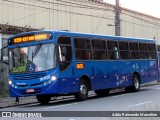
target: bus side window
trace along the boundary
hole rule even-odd
[[[106,48],[106,41],[102,39],[93,39],[92,41],[93,55],[93,59],[98,60],[106,60],[108,57],[108,52]]]
[[[140,59],[139,45],[138,43],[134,42],[130,42],[129,45],[130,49],[130,53],[131,59]]]
[[[74,44],[76,51],[76,59],[79,60],[90,60],[91,58],[91,49],[90,40],[86,38],[74,38]]]
[[[119,59],[119,57],[118,48],[116,47],[114,47],[114,57],[115,59]]]
[[[107,41],[108,51],[109,57],[112,61],[113,60],[119,59],[119,56],[118,45],[117,41],[109,41],[111,40]]]
[[[67,67],[71,64],[72,58],[72,52],[71,41],[70,37],[60,37],[58,40],[59,48],[58,46],[59,51],[59,55],[60,67],[61,71],[65,71],[63,70],[67,69]]]
[[[80,51],[76,51],[76,56],[77,60],[82,60],[83,56],[82,52]]]
[[[156,59],[156,49],[155,44],[148,44],[148,55],[149,59]]]
[[[140,51],[141,59],[148,59],[148,55],[147,44],[145,43],[139,43]]]
[[[125,59],[130,59],[129,48],[128,42],[124,41],[119,41],[119,49],[120,59],[122,59],[127,60]]]
[[[86,60],[90,60],[91,58],[91,56],[90,51],[85,51],[85,58]]]

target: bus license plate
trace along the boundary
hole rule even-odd
[[[26,93],[30,93],[34,92],[34,89],[28,89],[27,88]]]

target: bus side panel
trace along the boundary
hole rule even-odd
[[[159,79],[158,78],[158,73],[157,64],[156,60],[134,60],[136,61],[131,61],[131,65],[130,63],[131,69],[131,78],[132,78],[134,73],[137,72],[139,74],[141,82],[141,84],[155,80]],[[132,82],[129,82],[128,81],[127,86],[133,85],[132,84]],[[132,79],[130,80],[132,81]]]
[[[93,79],[91,80],[93,87],[94,90],[100,89],[113,88],[123,87],[127,86],[131,86],[133,82],[133,75],[136,71],[140,75],[141,83],[144,83],[159,79],[158,78],[158,73],[157,64],[156,60],[141,60],[129,61],[126,60],[122,61],[95,61],[88,65],[88,66],[92,66],[92,74]],[[87,70],[86,73],[88,73]],[[86,65],[87,67],[87,64]]]
[[[152,61],[146,60],[142,61],[139,62],[140,69],[139,67],[141,82],[142,84],[148,82],[150,82],[154,80],[158,80],[158,71],[157,64],[156,60],[150,60]]]
[[[157,64],[156,61],[153,60],[153,61],[146,60],[142,61],[134,61],[126,60],[118,61],[114,60],[116,61],[88,61],[84,62],[85,69],[76,69],[76,64],[73,62],[65,71],[61,73],[61,93],[69,93],[78,92],[80,80],[83,75],[87,75],[88,76],[92,86],[93,90],[102,89],[112,88],[116,88],[128,86],[132,85],[132,80],[133,74],[136,70],[140,75],[140,76],[142,83],[151,82],[149,81],[157,80],[158,78]]]
[[[89,66],[86,68],[91,69],[92,72],[91,77],[92,78],[91,80],[92,86],[94,90],[110,88],[114,88],[126,86],[126,81],[130,81],[129,79],[131,78],[130,69],[130,65],[129,67],[130,62],[128,61],[118,61],[114,60],[116,61],[98,61],[90,62],[90,64],[85,63],[85,66]],[[88,73],[87,70],[86,72]]]
[[[89,61],[81,62],[79,63],[83,63],[85,67],[84,69],[76,69],[76,63],[72,63],[64,72],[61,72],[61,94],[77,92],[79,90],[79,86],[80,80],[83,75],[87,75],[89,78],[93,90],[103,89],[112,88],[117,88],[121,87],[130,86],[132,85],[132,78],[134,73],[136,72],[140,75],[141,83],[144,83],[152,81],[158,79],[158,77],[157,64],[155,60],[151,61],[147,60],[133,60],[135,61],[129,60],[123,60],[121,61],[115,60],[113,61]],[[74,74],[73,72],[74,70]]]
[[[75,72],[75,68],[74,64],[71,64],[66,70],[62,72],[61,70],[60,75],[60,87],[61,91],[60,89],[60,94],[64,94],[76,92],[79,90],[79,83],[80,83],[79,79],[76,79]]]
[[[76,69],[75,73],[77,78],[79,78],[79,79],[84,75],[88,76],[91,83],[92,88],[93,90],[102,89],[108,88],[110,87],[109,83],[109,79],[110,75],[109,74],[107,64],[109,63],[102,61],[87,61],[83,62],[80,62],[84,64],[85,68],[83,69]]]
[[[152,80],[158,80],[159,78],[158,64],[159,63],[155,60],[151,61],[150,62],[150,73],[152,77]]]

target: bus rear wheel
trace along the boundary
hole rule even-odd
[[[79,92],[75,93],[75,96],[76,100],[82,101],[87,99],[88,97],[88,90],[89,90],[87,82],[83,79],[81,79],[79,88]]]
[[[125,88],[126,92],[138,92],[140,89],[140,79],[138,75],[136,74],[134,74],[133,77],[133,83],[132,84],[134,85],[130,86],[129,86]]]
[[[46,104],[51,100],[51,96],[47,95],[37,95],[36,97],[38,102],[42,104]]]
[[[133,77],[133,84],[132,88],[133,92],[138,92],[140,89],[140,79],[138,75],[136,73]]]
[[[111,89],[104,89],[102,90],[95,90],[95,92],[97,95],[98,96],[107,96],[109,94],[110,90]]]

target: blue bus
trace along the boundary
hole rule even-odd
[[[136,92],[140,90],[140,84],[141,84],[155,80],[158,80],[159,73],[158,70],[158,56],[156,47],[155,40],[151,40],[136,38],[131,38],[116,36],[111,36],[91,34],[79,33],[72,32],[66,31],[39,31],[35,32],[29,32],[16,35],[8,38],[8,45],[1,49],[1,59],[3,63],[9,64],[9,77],[8,81],[10,90],[11,97],[32,96],[36,96],[38,101],[42,104],[45,104],[49,102],[52,96],[65,95],[74,95],[77,100],[86,100],[88,96],[88,91],[93,90],[99,96],[104,96],[108,94],[111,89],[118,88],[124,88],[128,92]],[[3,60],[4,56],[3,51],[8,50],[8,60]]]

